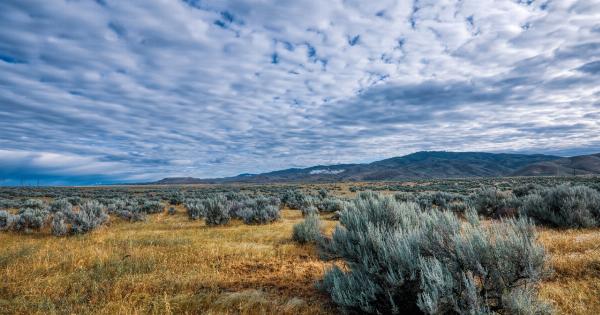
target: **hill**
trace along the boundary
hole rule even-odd
[[[561,163],[559,168],[570,169],[568,165],[576,165],[581,168],[582,172],[600,173],[599,168],[587,158],[581,159],[589,162],[578,161],[579,157],[563,158],[557,156],[537,154],[515,154],[472,152],[422,151],[403,156],[391,158],[365,164],[350,164],[322,165],[305,168],[294,168],[259,174],[242,174],[234,177],[210,179],[202,179],[187,177],[166,178],[151,184],[164,184],[241,183],[310,182],[381,180],[397,180],[435,178],[493,177],[502,176],[555,175],[547,171],[553,168],[554,163]],[[578,162],[561,161],[571,159]]]
[[[562,158],[557,160],[543,161],[531,164],[513,173],[512,175],[519,176],[561,176],[584,175],[595,175],[600,174],[600,153],[598,154],[586,155]]]

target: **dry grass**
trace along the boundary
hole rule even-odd
[[[78,237],[58,238],[45,234],[24,235],[0,232],[0,313],[13,314],[51,313],[146,314],[188,313],[193,314],[333,314],[337,313],[327,298],[315,289],[314,285],[328,266],[319,259],[313,246],[300,246],[291,241],[292,226],[302,219],[299,211],[284,210],[281,221],[271,225],[251,226],[235,223],[226,227],[207,228],[199,221],[188,221],[183,209],[179,208],[176,216],[162,214],[149,216],[148,222],[130,223],[114,219],[110,225],[88,235]],[[600,314],[600,229],[563,231],[540,230],[540,239],[549,251],[555,274],[541,286],[541,296],[552,303],[560,314]],[[331,231],[336,222],[324,220],[326,231]]]
[[[540,229],[539,233],[540,239],[550,255],[550,262],[554,270],[552,277],[543,283],[540,294],[543,299],[551,302],[559,314],[600,314],[600,229],[570,230],[562,230]]]
[[[299,211],[283,210],[283,220],[272,225],[252,226],[235,223],[226,227],[209,228],[200,222],[189,221],[181,208],[175,217],[164,214],[150,216],[148,222],[130,223],[114,219],[110,226],[81,237],[58,238],[47,235],[24,235],[8,233],[0,233],[0,278],[0,313],[14,314],[51,313],[65,313],[134,314],[138,313],[243,314],[277,313],[282,314],[331,314],[332,308],[314,286],[315,281],[321,277],[326,267],[319,259],[314,247],[297,245],[291,241],[292,225],[302,220]]]

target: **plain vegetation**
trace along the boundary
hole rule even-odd
[[[0,313],[152,313],[245,314],[266,313],[291,314],[376,313],[475,314],[587,314],[600,312],[600,186],[600,179],[591,177],[553,178],[457,179],[388,183],[351,183],[300,185],[59,188],[1,188],[0,195],[0,277]]]

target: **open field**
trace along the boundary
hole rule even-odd
[[[302,212],[286,208],[281,211],[281,218],[274,223],[262,225],[247,225],[235,218],[226,226],[209,227],[201,220],[189,220],[184,205],[177,205],[173,216],[165,212],[149,215],[144,222],[131,222],[112,216],[107,224],[87,234],[64,237],[53,237],[48,227],[34,233],[0,232],[0,314],[65,314],[69,313],[124,314],[334,314],[339,312],[327,295],[315,288],[316,284],[331,264],[321,260],[315,245],[299,245],[291,240],[293,225],[302,221]],[[538,238],[549,254],[548,262],[554,271],[540,286],[539,295],[542,300],[551,303],[558,314],[599,314],[600,308],[600,228],[570,229],[555,229],[539,227]],[[321,214],[324,234],[330,235],[337,222],[329,219],[330,213]],[[339,195],[350,196],[356,194],[348,190],[351,185],[342,184]],[[331,185],[323,185],[334,191]]]
[[[291,241],[291,227],[302,219],[300,211],[284,210],[282,221],[266,226],[248,226],[237,222],[225,227],[209,228],[199,222],[189,221],[184,214],[172,216],[161,214],[152,217],[148,222],[130,223],[118,220],[90,234],[79,237],[55,238],[48,235],[36,235],[0,234],[0,274],[3,280],[0,286],[0,312],[8,314],[17,313],[99,313],[104,314],[127,313],[176,313],[207,314],[234,313],[327,314],[332,312],[332,306],[327,304],[327,298],[314,289],[314,283],[321,277],[326,265],[320,261],[312,245],[300,246]],[[333,227],[334,221],[324,221]]]

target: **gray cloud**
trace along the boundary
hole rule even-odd
[[[214,177],[317,164],[367,161],[426,149],[587,153],[600,148],[598,56],[600,52],[597,18],[600,8],[589,1],[529,1],[525,3],[504,1],[446,1],[430,4],[420,1],[287,1],[180,1],[156,2],[106,1],[5,1],[0,4],[0,174],[4,178],[47,176],[58,182],[76,177],[82,182],[122,180],[147,180],[176,175]],[[50,156],[87,165],[79,168],[58,165]]]

